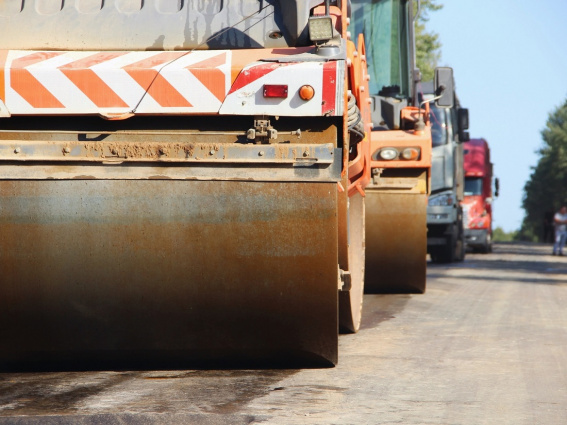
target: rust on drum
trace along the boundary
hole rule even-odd
[[[425,292],[426,270],[426,217],[427,195],[422,193],[403,193],[366,190],[366,249],[365,288],[367,293],[421,293]]]
[[[51,364],[66,367],[104,367],[118,363],[131,365],[155,362],[162,364],[189,365],[199,361],[278,360],[301,359],[329,365],[337,362],[337,204],[336,183],[151,180],[0,180],[0,333],[2,337],[0,369]]]

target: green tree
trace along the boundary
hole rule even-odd
[[[525,215],[520,234],[525,238],[534,237],[538,240],[542,240],[544,231],[544,223],[550,221],[550,213],[556,211],[567,202],[567,99],[563,104],[550,113],[545,127],[542,131],[543,146],[538,152],[540,157],[536,166],[532,168],[532,172],[529,179],[524,187],[523,207],[525,211]]]
[[[422,74],[422,81],[431,81],[434,77],[434,70],[441,56],[441,43],[438,34],[434,32],[428,32],[426,29],[426,23],[429,19],[429,13],[439,10],[444,6],[441,4],[437,4],[437,0],[421,0],[421,5],[417,22],[415,28],[416,58],[417,66],[420,70]],[[414,0],[414,11],[417,11],[417,1]]]
[[[499,226],[493,230],[492,239],[495,242],[510,242],[516,240],[518,231],[506,232]]]

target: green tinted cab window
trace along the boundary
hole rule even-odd
[[[352,8],[351,21],[353,25],[351,32],[354,36],[361,33],[365,36],[366,53],[369,73],[371,78],[370,85],[371,94],[377,95],[383,87],[394,86],[399,86],[400,90],[399,97],[405,98],[410,97],[409,52],[409,39],[407,26],[409,10],[409,2],[400,0],[376,0],[370,1],[352,0]]]

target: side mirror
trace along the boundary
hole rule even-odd
[[[469,112],[467,108],[460,108],[458,111],[458,121],[459,129],[464,130],[470,129],[469,128]]]
[[[466,142],[470,140],[469,132],[464,131],[469,128],[469,114],[467,108],[459,108],[458,111],[458,126],[459,142]]]
[[[449,67],[439,67],[435,69],[434,87],[436,96],[440,96],[440,98],[436,100],[435,104],[439,107],[448,108],[452,108],[454,104],[454,90],[453,69]]]
[[[499,196],[499,179],[497,178],[495,178],[495,191],[494,196],[497,197]]]

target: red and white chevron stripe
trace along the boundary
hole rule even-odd
[[[257,59],[278,56],[268,50],[232,51],[162,51],[158,52],[132,51],[81,52],[77,51],[11,51],[0,51],[0,116],[19,115],[85,115],[98,114],[110,117],[128,116],[132,114],[221,114],[225,115],[340,116],[343,111],[345,61],[264,62]],[[287,85],[289,96],[284,99],[263,97],[264,84]],[[315,96],[309,101],[301,100],[298,93],[301,85],[312,85]]]
[[[132,113],[148,114],[173,113],[217,113],[231,84],[231,51],[160,52],[48,52],[9,51],[5,61],[5,105],[12,115],[63,114],[99,114],[108,115]]]

